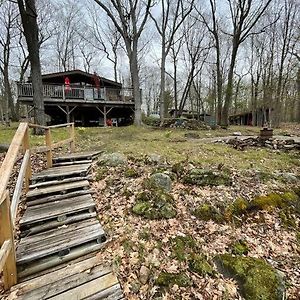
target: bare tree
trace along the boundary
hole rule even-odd
[[[151,17],[155,24],[155,26],[161,38],[161,76],[160,109],[160,117],[162,122],[166,113],[164,110],[165,105],[164,102],[165,93],[166,59],[168,55],[175,38],[176,33],[182,25],[184,21],[191,12],[194,4],[194,0],[188,1],[180,0],[176,1],[168,0],[161,0],[161,14],[160,18],[154,18],[152,14]]]
[[[96,49],[104,53],[107,60],[113,65],[114,75],[114,80],[118,82],[118,72],[119,56],[119,52],[121,49],[121,42],[122,36],[118,30],[111,21],[110,19],[107,20],[105,28],[102,24],[103,22],[99,20],[98,14],[94,10],[90,10],[90,15],[92,22],[89,26],[90,31],[89,39],[86,39],[83,35],[82,37],[90,44]]]
[[[141,116],[141,104],[140,85],[138,61],[138,43],[149,15],[153,0],[148,0],[145,2],[138,0],[127,0],[129,1],[116,0],[106,1],[94,0],[106,13],[113,23],[123,38],[129,60],[131,77],[133,88],[133,93],[135,104],[135,125],[139,126],[142,122]]]
[[[230,33],[232,46],[231,51],[230,65],[228,73],[224,104],[222,110],[222,114],[221,123],[224,125],[228,125],[229,119],[229,111],[232,99],[233,89],[233,82],[234,72],[236,61],[237,56],[240,45],[253,33],[253,29],[264,13],[272,0],[268,0],[260,2],[257,6],[253,0],[237,0],[239,1],[228,0],[231,18],[233,29],[231,35]],[[257,34],[264,29],[260,29],[260,30],[254,34]]]
[[[206,39],[205,31],[204,26],[199,27],[197,21],[192,23],[188,23],[184,31],[185,49],[184,53],[185,55],[184,59],[186,66],[187,71],[188,69],[186,82],[180,99],[178,115],[182,115],[184,109],[188,98],[190,94],[191,88],[196,77],[201,72],[209,51],[211,47]]]
[[[215,74],[216,72],[217,100],[217,123],[221,125],[222,106],[223,74],[222,74],[221,51],[221,47],[220,26],[217,14],[217,9],[216,0],[209,0],[210,10],[210,14],[207,16],[201,12],[196,8],[201,20],[206,26],[213,38],[216,58],[216,69]]]
[[[35,0],[28,0],[25,2],[22,0],[18,0],[18,5],[20,13],[24,31],[24,33],[28,49],[30,65],[31,65],[31,74],[33,90],[33,95],[34,117],[36,123],[40,125],[45,125],[45,116],[44,107],[43,92],[41,70],[40,57],[39,53],[40,49],[39,36],[39,31],[37,21],[37,14],[36,9]],[[35,133],[40,134],[44,131],[37,129]]]
[[[285,66],[285,62],[287,58],[290,53],[289,52],[291,47],[293,34],[294,34],[295,22],[298,15],[297,10],[296,2],[293,0],[285,0],[284,2],[283,13],[280,15],[284,17],[277,31],[277,35],[278,48],[281,49],[278,67],[279,72],[278,74],[278,78],[276,90],[275,105],[275,111],[273,115],[273,124],[271,125],[278,127],[280,123],[282,112],[281,114],[282,104],[281,100],[283,91],[283,85],[284,77],[283,75]]]
[[[9,71],[9,67],[11,58],[12,46],[13,39],[17,36],[17,24],[18,12],[14,4],[10,2],[6,2],[1,8],[0,23],[1,30],[0,41],[1,52],[0,59],[0,70],[2,74],[3,78],[4,94],[4,113],[6,116],[7,123],[9,119],[9,110],[12,121],[18,121],[18,115],[13,98],[10,80]]]
[[[78,29],[79,25],[80,25],[79,14],[80,9],[74,1],[66,0],[63,6],[61,6],[56,16],[56,30],[54,34],[56,38],[55,44],[55,48],[57,56],[58,64],[58,69],[64,71],[76,68],[76,49],[80,42],[80,39],[78,33],[80,29]]]

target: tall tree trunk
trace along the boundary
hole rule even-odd
[[[232,52],[230,66],[228,75],[227,84],[225,95],[225,99],[224,104],[222,111],[221,121],[221,125],[228,126],[229,124],[229,111],[232,99],[233,89],[233,79],[235,64],[237,55],[238,45],[235,41],[233,47]]]
[[[222,77],[221,68],[220,55],[221,57],[220,50],[219,40],[217,36],[216,41],[216,53],[217,57],[216,62],[216,69],[217,77],[216,75],[217,93],[217,124],[219,125],[221,124],[222,110]]]
[[[298,68],[297,77],[297,101],[298,105],[297,116],[297,120],[300,124],[300,67]]]
[[[133,95],[135,103],[135,111],[134,124],[138,126],[142,124],[141,102],[140,83],[139,76],[138,59],[137,54],[138,50],[137,45],[137,41],[133,41],[132,50],[131,52],[131,47],[130,43],[127,43],[127,51],[129,54],[130,71],[132,80],[133,91]]]
[[[10,85],[9,79],[8,66],[5,66],[4,69],[3,75],[5,95],[6,101],[7,101],[8,109],[10,112],[11,120],[14,121],[18,121],[18,117],[13,99],[11,88],[11,83]],[[8,116],[7,117],[8,119]]]
[[[43,92],[41,72],[40,58],[39,51],[40,51],[39,46],[37,18],[36,8],[35,4],[35,0],[26,0],[25,2],[22,0],[18,0],[18,4],[21,16],[24,32],[25,37],[28,49],[30,63],[31,65],[31,73],[33,92],[34,118],[36,123],[40,125],[45,125],[46,121],[45,120],[44,104],[43,97]],[[36,130],[36,134],[42,134],[44,130]]]
[[[163,37],[162,39],[162,45],[163,45],[162,49],[161,68],[161,73],[160,92],[160,121],[163,122],[166,113],[165,110],[165,70],[166,58],[165,49],[164,44],[165,46],[165,41]]]

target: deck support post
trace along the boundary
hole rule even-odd
[[[67,123],[70,123],[70,111],[69,106],[66,106],[66,113]]]

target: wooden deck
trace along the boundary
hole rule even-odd
[[[92,197],[89,182],[89,173],[93,158],[97,153],[78,153],[69,156],[54,158],[53,163],[54,167],[33,175],[30,188],[27,194],[27,208],[20,222],[21,238],[16,251],[16,255],[19,283],[11,289],[8,299],[71,299],[124,299],[121,288],[116,277],[110,267],[102,266],[95,253],[102,248],[106,241],[106,235],[97,218],[95,210],[95,204]]]

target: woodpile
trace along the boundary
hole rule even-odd
[[[300,150],[300,141],[299,139],[287,138],[284,139],[280,138],[275,138],[275,137],[267,139],[254,136],[252,137],[253,136],[249,137],[245,137],[241,138],[235,137],[230,138],[224,141],[223,139],[223,142],[233,146],[233,148],[240,150],[244,150],[247,147],[264,147],[275,150],[287,150],[285,151],[294,150]]]
[[[162,127],[167,128],[178,128],[190,130],[207,130],[212,128],[207,124],[201,121],[197,120],[189,119],[185,119],[177,118],[175,119],[165,119],[163,123]]]

